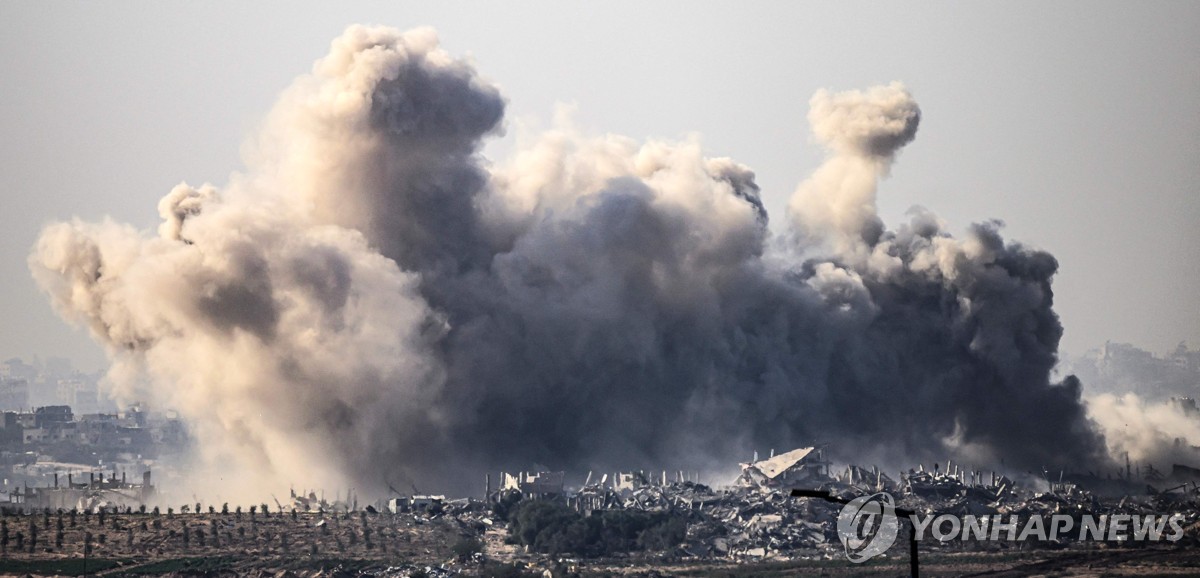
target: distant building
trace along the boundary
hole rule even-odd
[[[84,386],[82,380],[75,378],[66,378],[57,380],[55,398],[58,403],[74,407],[78,407],[76,400],[76,392]]]
[[[37,444],[44,443],[49,440],[51,436],[51,430],[44,428],[32,427],[34,428],[25,428],[23,431],[23,442],[26,444]]]
[[[32,428],[36,427],[36,415],[31,412],[19,412],[15,414],[17,426],[23,428]]]
[[[23,377],[0,377],[0,411],[20,411],[29,408],[29,383],[27,379]]]
[[[14,379],[24,379],[27,381],[34,381],[39,373],[36,367],[25,363],[20,358],[12,358],[0,363],[0,377]]]
[[[57,379],[55,393],[56,403],[69,406],[79,413],[90,413],[98,410],[99,397],[94,379],[83,374],[77,373],[70,377]]]
[[[56,405],[54,406],[46,406],[37,408],[34,412],[34,426],[40,428],[48,428],[72,422],[74,418],[71,407],[64,405]]]
[[[0,443],[8,444],[13,443],[23,443],[22,437],[23,429],[18,420],[18,413],[10,411],[6,411],[0,414]]]

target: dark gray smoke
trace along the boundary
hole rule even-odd
[[[704,157],[698,144],[581,137],[568,128],[553,130],[501,167],[487,167],[478,153],[484,138],[500,131],[505,101],[472,67],[440,50],[433,32],[353,27],[333,43],[331,54],[285,93],[250,148],[247,171],[222,190],[180,186],[159,205],[165,222],[154,238],[110,222],[57,224],[47,228],[30,258],[32,271],[64,316],[87,325],[112,354],[119,394],[176,406],[191,420],[206,449],[205,461],[242,465],[266,486],[311,478],[377,491],[388,481],[471,492],[484,469],[546,467],[583,471],[625,468],[712,469],[747,458],[752,450],[824,443],[848,458],[867,454],[892,460],[1003,460],[1012,468],[1075,467],[1103,459],[1104,442],[1085,414],[1077,380],[1049,381],[1062,328],[1052,308],[1053,256],[1002,240],[997,223],[977,224],[962,240],[949,236],[934,215],[918,210],[908,224],[889,230],[875,214],[875,190],[902,146],[914,139],[921,113],[902,85],[814,97],[809,121],[831,155],[795,195],[780,238],[772,237],[753,172],[732,160]]]

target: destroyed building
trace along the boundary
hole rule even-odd
[[[87,482],[76,481],[73,473],[68,473],[63,481],[58,473],[54,473],[54,485],[50,487],[40,487],[22,486],[9,493],[9,501],[6,507],[29,511],[56,509],[89,511],[99,508],[132,508],[147,504],[155,495],[156,491],[151,482],[151,471],[143,471],[140,483],[128,481],[126,473],[122,472],[119,478],[114,470],[107,479],[104,472],[89,472]]]
[[[388,499],[385,506],[388,512],[395,514],[407,512],[422,512],[439,510],[446,501],[445,495],[413,495],[411,496],[404,496]]]
[[[853,465],[847,465],[844,471],[838,474],[835,478],[838,482],[848,485],[871,485],[877,491],[892,491],[897,487],[897,483],[889,476],[876,466],[869,468]]]
[[[737,481],[739,485],[747,487],[778,488],[784,486],[792,486],[812,482],[820,483],[829,480],[829,462],[824,459],[822,449],[815,447],[804,447],[763,459],[741,464],[742,472]]]
[[[627,492],[631,492],[638,489],[650,485],[648,477],[642,472],[619,472],[614,474],[612,489],[618,493]]]
[[[561,471],[555,472],[543,472],[536,473],[520,472],[515,475],[502,473],[500,492],[505,493],[515,492],[519,493],[525,498],[541,499],[561,496],[564,492],[564,483],[565,473]]]

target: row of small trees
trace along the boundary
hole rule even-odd
[[[223,530],[219,522],[214,518],[206,524],[182,522],[180,530],[170,529],[168,537],[188,550],[194,545],[201,548],[245,543],[247,536],[247,526],[238,525],[235,530]],[[42,532],[39,532],[39,516],[27,515],[28,525],[24,531],[10,532],[10,518],[0,518],[0,551],[7,555],[11,547],[20,552],[35,553],[39,545],[39,535],[51,529],[51,513],[47,508],[40,517]],[[368,551],[377,547],[372,538],[376,532],[369,526],[367,512],[359,512],[360,529],[343,532],[331,532],[329,523],[318,525],[321,536],[332,536],[336,549],[340,552],[359,546],[360,540]],[[134,527],[140,525],[142,532],[149,532],[152,527],[157,533],[163,530],[162,520],[158,518],[143,518],[138,522],[136,517],[122,519],[102,510],[95,515],[98,527],[105,528],[106,521],[113,532],[123,532],[127,548],[131,550],[135,547]],[[274,533],[269,530],[260,538],[256,516],[258,509],[252,507],[250,511],[253,539],[256,544],[267,545],[277,542],[280,549],[286,553],[291,549],[286,531]],[[78,510],[57,510],[54,524],[54,549],[62,550],[66,529],[77,527]],[[104,532],[94,534],[89,530],[83,536],[85,554],[91,555],[94,544],[104,545],[107,540]],[[91,513],[84,510],[84,527],[91,523]],[[332,520],[336,525],[340,519],[351,519],[348,513],[343,517],[334,516]],[[315,555],[318,549],[315,540],[308,549]],[[298,522],[297,511],[290,514]]]
[[[7,554],[11,546],[15,545],[16,551],[27,551],[34,554],[39,543],[38,537],[39,533],[36,517],[30,515],[26,532],[17,531],[14,535],[10,530],[9,519],[0,519],[0,551]],[[60,510],[57,514],[55,525],[53,547],[61,550],[63,546],[67,524],[64,523],[64,512]],[[116,517],[111,517],[111,530],[116,531],[125,531],[127,544],[132,548],[134,541],[133,529],[130,525],[123,528],[119,525]],[[85,552],[90,553],[95,538],[90,531],[85,533],[84,546]],[[43,530],[50,531],[50,519],[49,512],[44,512],[43,517]],[[76,527],[76,511],[70,511],[70,528]],[[154,520],[153,525],[156,530],[162,530],[161,520]],[[104,533],[99,533],[98,540],[101,545],[107,541]],[[103,526],[105,522],[103,514],[97,516],[98,520],[98,525]],[[144,520],[141,524],[142,530],[148,531],[149,527]]]
[[[149,509],[143,504],[135,509],[131,506],[99,506],[95,508],[73,508],[69,510],[57,509],[58,513],[68,512],[73,516],[81,512],[85,515],[90,515],[94,509],[96,514],[102,517],[106,514],[122,514],[131,515],[135,514],[158,516],[162,515],[158,506]],[[28,515],[36,515],[36,512],[26,512],[24,508],[18,508],[3,506],[0,510],[0,518],[21,517]],[[203,513],[202,504],[198,502],[193,505],[189,504],[182,505],[179,510],[180,514]],[[248,510],[251,517],[260,513],[265,516],[270,516],[270,510],[267,504],[251,505]],[[221,515],[228,515],[232,514],[240,518],[243,513],[243,508],[237,505],[231,513],[229,503],[223,503],[219,511]],[[218,514],[218,509],[213,505],[209,505],[206,510],[210,514]],[[50,508],[43,508],[42,513],[48,516],[54,511]],[[174,515],[175,511],[174,507],[167,507],[167,515]],[[276,515],[282,515],[282,510],[277,510]]]
[[[95,517],[96,525],[101,527],[105,525],[107,520],[111,522],[113,529],[117,529],[117,515],[106,509],[100,509],[95,514],[86,509],[81,512],[76,509],[66,510],[60,509],[51,511],[48,507],[39,514],[18,515],[12,514],[3,518],[4,524],[7,525],[9,517],[27,517],[32,525],[39,515],[43,521],[42,526],[46,531],[50,528],[52,512],[56,518],[56,526],[61,530],[64,526],[64,515],[69,522],[69,527],[74,528],[78,525],[78,519],[81,514],[84,518],[83,522],[85,526],[92,523],[93,516]],[[158,516],[157,508],[155,508],[154,516]]]

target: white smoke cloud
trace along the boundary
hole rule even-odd
[[[838,254],[862,265],[883,230],[883,225],[877,215],[875,199],[878,180],[886,175],[898,150],[915,138],[920,118],[920,110],[910,93],[899,82],[866,90],[837,93],[821,90],[810,101],[809,121],[819,142],[828,147],[831,156],[793,195],[788,209],[806,244],[823,243]]]
[[[197,434],[204,472],[241,472],[256,483],[242,488],[241,498],[263,498],[265,488],[278,489],[301,475],[304,482],[346,487],[354,478],[345,472],[368,467],[379,429],[397,427],[374,420],[394,419],[413,427],[437,419],[421,410],[440,378],[426,345],[443,327],[415,290],[416,279],[371,249],[358,232],[314,223],[247,190],[221,198],[210,186],[196,190],[181,184],[159,203],[165,220],[156,239],[110,222],[93,225],[77,222],[52,225],[44,231],[31,259],[32,271],[64,316],[86,324],[111,355],[116,393],[126,401],[143,400],[179,410]],[[196,480],[203,495],[212,495],[214,475]],[[388,407],[385,413],[359,412],[357,407]]]
[[[1128,455],[1131,462],[1141,464],[1149,463],[1161,471],[1169,472],[1172,464],[1179,463],[1194,466],[1198,452],[1191,447],[1200,444],[1200,419],[1195,415],[1188,415],[1179,403],[1168,402],[1149,402],[1134,393],[1115,395],[1106,393],[1087,398],[1089,414],[1102,429],[1110,451],[1115,456]]]
[[[875,213],[875,190],[899,149],[914,137],[920,112],[901,85],[813,97],[810,121],[831,156],[795,193],[786,227],[792,246],[774,250],[752,170],[730,159],[705,157],[699,140],[638,142],[619,136],[586,137],[564,122],[491,171],[478,155],[482,139],[500,132],[504,98],[468,64],[443,52],[430,29],[408,32],[355,26],[332,43],[331,52],[286,91],[247,148],[247,169],[223,188],[178,186],[158,204],[163,222],[156,237],[113,223],[59,223],[45,229],[29,260],[32,273],[64,317],[87,326],[109,350],[120,395],[180,409],[199,437],[200,462],[245,470],[260,494],[289,482],[352,485],[368,492],[405,482],[465,493],[483,468],[522,468],[534,463],[565,469],[707,468],[744,458],[751,449],[825,442],[849,454],[868,446],[895,457],[942,460],[948,452],[1003,457],[1012,465],[1076,464],[1100,458],[1104,443],[1085,417],[1077,380],[1049,381],[1062,328],[1050,305],[1054,257],[1002,240],[996,222],[976,225],[965,239],[953,239],[928,211],[914,211],[911,222],[889,231]]]

